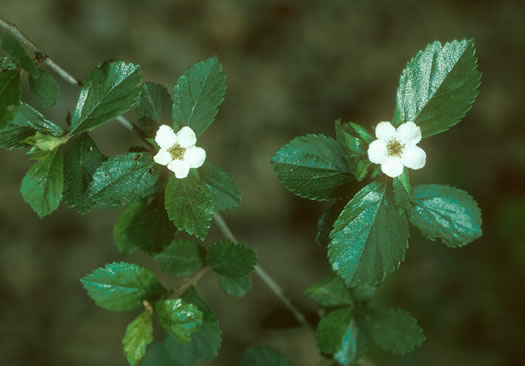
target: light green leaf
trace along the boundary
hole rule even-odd
[[[165,206],[170,219],[179,230],[183,230],[192,235],[194,235],[202,240],[206,237],[210,224],[214,210],[212,197],[205,185],[199,179],[192,174],[183,179],[177,179],[173,176],[170,176],[165,192]]]
[[[207,264],[213,268],[215,272],[228,276],[235,277],[239,277],[247,275],[254,270],[254,268],[257,263],[256,251],[242,244],[236,244],[230,241],[221,241],[214,244],[207,249],[206,260]]]
[[[264,346],[257,346],[248,348],[244,351],[241,362],[241,366],[290,366],[289,360],[279,351],[273,348]]]
[[[107,264],[104,268],[99,268],[82,278],[81,281],[88,294],[95,302],[99,306],[108,310],[115,311],[126,311],[140,308],[143,301],[151,297],[157,296],[166,292],[153,273],[146,269],[135,264],[122,262],[118,263]]]
[[[223,102],[226,89],[225,81],[226,77],[222,70],[222,66],[217,56],[204,61],[198,62],[186,70],[182,76],[178,79],[177,83],[174,87],[173,98],[173,113],[174,129],[177,130],[184,126],[190,126],[198,137],[212,124],[218,111],[219,105]]]
[[[191,241],[183,240],[175,240],[168,246],[162,252],[155,256],[155,258],[164,272],[177,276],[187,276],[201,269],[203,265],[203,261],[201,253],[202,247],[198,244]],[[174,227],[171,224],[169,226]]]
[[[136,365],[143,358],[146,353],[146,348],[153,340],[153,332],[152,313],[145,311],[141,314],[127,326],[126,332],[124,337],[122,340],[124,353],[132,366]]]
[[[55,150],[44,153],[40,156],[38,161],[33,165],[22,180],[21,192],[24,199],[41,218],[48,215],[57,209],[62,196],[64,184],[63,169],[63,158],[62,147]]]
[[[203,313],[194,305],[186,302],[179,298],[177,299],[171,299],[161,300],[156,303],[156,308],[161,324],[165,330],[176,337],[180,343],[185,344],[190,342],[193,334],[199,330],[203,322]]]
[[[467,193],[456,188],[440,185],[421,185],[414,187],[411,198],[413,204],[410,209],[409,216],[410,222],[416,226],[428,239],[433,240],[440,237],[446,245],[450,247],[460,247],[466,245],[482,235],[481,222],[481,212],[473,198]]]
[[[397,92],[395,117],[393,122],[396,126],[407,121],[412,121],[421,127],[422,136],[425,138],[445,131],[459,122],[471,107],[478,93],[478,88],[480,84],[481,73],[477,70],[477,58],[475,53],[474,40],[453,41],[443,45],[437,41],[430,44],[423,51],[419,51],[416,56],[409,61],[401,75]]]
[[[0,130],[6,128],[8,124],[14,117],[19,107],[21,99],[21,92],[20,73],[18,70],[2,69],[0,71]]]
[[[233,177],[223,170],[211,164],[206,162],[199,171],[201,180],[207,187],[213,199],[215,211],[221,211],[239,207],[241,200],[240,192],[237,184]]]
[[[153,136],[156,132],[160,124],[172,125],[172,109],[173,101],[167,89],[162,85],[150,82],[145,82],[135,108],[139,119],[139,129],[147,136]]]
[[[332,306],[343,306],[352,304],[352,297],[350,292],[347,288],[342,279],[336,275],[330,275],[330,276],[312,286],[305,291],[305,295],[315,302],[323,306],[329,307]]]
[[[406,218],[396,205],[394,199],[391,185],[376,181],[361,189],[345,207],[336,221],[331,233],[328,256],[333,268],[345,281],[348,286],[367,285],[374,286],[383,280],[386,274],[394,271],[403,260],[408,243],[408,227]]]
[[[37,77],[38,75],[38,69],[33,59],[27,53],[25,49],[19,41],[8,33],[0,32],[0,38],[1,46],[14,63],[20,66],[31,75]]]
[[[37,104],[44,108],[51,108],[55,106],[57,102],[59,94],[59,90],[58,85],[53,77],[48,73],[44,71],[39,69],[38,72],[38,76],[35,77],[31,75],[29,77],[29,86],[32,94]]]
[[[252,284],[249,275],[238,277],[233,277],[220,274],[217,274],[217,278],[220,286],[223,291],[228,295],[234,297],[241,297],[245,295],[251,288]]]
[[[130,109],[136,102],[142,90],[142,79],[140,66],[131,64],[127,64],[121,61],[109,61],[100,65],[95,69],[89,73],[80,94],[71,122],[72,127],[70,133],[77,134],[91,130],[100,125],[122,114]]]
[[[307,135],[293,140],[276,152],[272,160],[273,167],[283,185],[291,192],[303,198],[322,200],[328,200],[345,196],[344,185],[354,179],[352,172],[345,159],[344,152],[339,144],[332,138],[322,135]]]

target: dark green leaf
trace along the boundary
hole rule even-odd
[[[177,360],[173,360],[168,352],[167,348],[165,344],[158,341],[154,341],[148,349],[142,363],[143,366],[195,366],[195,363],[185,363],[184,359],[180,362]],[[181,358],[178,359],[181,360]]]
[[[42,133],[47,134],[58,137],[63,135],[64,131],[57,125],[45,119],[40,113],[30,106],[26,104],[21,104],[11,124],[12,125],[22,127],[27,127],[33,129]]]
[[[242,244],[236,244],[230,241],[222,241],[214,244],[208,248],[206,258],[206,263],[213,268],[215,272],[228,276],[239,277],[247,275],[254,270],[254,268],[257,263],[256,251]]]
[[[213,199],[215,211],[221,211],[239,207],[241,200],[240,192],[236,181],[227,172],[211,164],[206,162],[199,172],[201,180],[207,187]]]
[[[360,136],[360,134],[365,134],[366,130],[360,126],[354,123],[344,123],[343,125],[339,119],[336,123],[336,137],[338,141],[345,153],[345,157],[357,181],[360,181],[364,179],[368,173],[368,169],[371,163],[367,155],[367,144]],[[357,133],[357,137],[353,135]]]
[[[352,297],[355,301],[360,302],[365,302],[370,300],[375,294],[377,289],[376,287],[364,285],[365,286],[360,286],[354,287],[351,289]]]
[[[55,106],[57,102],[58,98],[59,91],[58,86],[54,78],[48,73],[42,70],[38,70],[38,76],[35,77],[30,75],[29,78],[29,86],[32,94],[35,100],[41,107],[46,108],[51,108]]]
[[[330,275],[329,277],[313,285],[305,291],[305,295],[315,302],[323,306],[329,307],[332,306],[343,306],[352,304],[352,297],[343,280],[336,275]]]
[[[88,131],[116,117],[129,110],[136,102],[142,90],[142,79],[140,66],[131,64],[127,64],[121,61],[108,61],[98,66],[97,68],[90,72],[82,88],[71,122],[72,127],[71,134],[79,134],[83,132]]]
[[[139,128],[148,136],[153,136],[156,132],[160,124],[171,125],[172,104],[173,105],[172,99],[167,89],[162,85],[150,82],[145,82],[135,108],[139,119]]]
[[[350,122],[350,126],[356,134],[368,144],[375,140],[376,138],[365,128],[356,123]]]
[[[340,350],[348,332],[353,319],[352,310],[348,307],[330,312],[323,316],[317,327],[317,338],[319,349],[322,353],[333,354]]]
[[[458,123],[469,110],[477,95],[480,82],[481,74],[477,69],[477,59],[473,40],[452,41],[442,46],[441,42],[436,41],[426,47],[424,51],[420,51],[406,66],[402,73],[397,92],[396,117],[393,122],[396,126],[407,121],[412,121],[421,127],[422,136],[427,137],[443,132]]]
[[[328,200],[344,196],[343,186],[354,178],[345,158],[344,152],[335,139],[321,135],[308,135],[303,137],[296,138],[276,152],[272,160],[273,167],[283,185],[291,192],[303,198],[322,200]]]
[[[409,212],[409,219],[430,241],[440,237],[446,245],[450,247],[460,247],[465,245],[482,235],[481,222],[481,212],[473,198],[467,193],[456,188],[440,185],[421,185],[414,187],[412,193],[412,200],[413,204]]]
[[[349,286],[366,285],[375,285],[382,281],[387,273],[393,272],[403,260],[408,243],[408,227],[406,218],[396,205],[394,199],[391,185],[376,181],[361,189],[345,207],[334,224],[334,228],[331,233],[328,256],[333,267]]]
[[[0,36],[1,46],[7,54],[12,60],[14,62],[19,65],[32,76],[38,76],[38,69],[35,64],[34,60],[28,55],[25,49],[19,41],[8,33],[0,32]]]
[[[242,357],[241,366],[290,366],[289,360],[279,351],[273,348],[269,347],[262,346],[253,347],[247,348],[244,352]]]
[[[155,258],[164,272],[177,276],[187,276],[201,269],[203,265],[203,260],[201,254],[201,246],[198,244],[191,241],[183,240],[175,240],[168,246],[162,252],[155,256]]]
[[[208,231],[214,210],[212,197],[209,191],[199,178],[191,174],[183,179],[177,179],[173,176],[170,177],[165,191],[165,206],[170,219],[179,230],[183,230],[192,235],[194,235],[202,240],[206,237]]]
[[[197,136],[201,135],[213,122],[218,111],[218,107],[223,102],[226,90],[225,75],[222,71],[222,65],[216,56],[204,61],[198,62],[186,70],[182,76],[178,79],[177,83],[174,87],[173,100],[173,117],[175,131],[184,126],[190,126]]]
[[[156,304],[157,313],[160,321],[165,330],[176,337],[180,343],[185,344],[190,342],[193,334],[199,330],[203,322],[203,313],[195,305],[186,302],[179,298],[175,299],[159,300]]]
[[[115,311],[123,311],[137,309],[141,307],[143,301],[155,296],[158,296],[166,291],[159,282],[153,273],[146,269],[137,265],[123,262],[105,265],[105,268],[99,268],[81,279],[82,284],[97,305],[108,310]]]
[[[399,178],[395,178],[394,180],[393,178],[393,188],[395,200],[396,204],[401,208],[407,210],[410,208],[410,195],[407,191],[403,185],[403,184]],[[405,167],[405,171],[406,173],[406,169]]]
[[[153,332],[152,313],[145,311],[141,314],[127,326],[125,335],[122,341],[124,353],[132,366],[137,364],[142,359],[146,353],[146,348],[153,340]]]
[[[20,74],[18,70],[2,70],[0,72],[0,130],[4,129],[14,117],[19,107],[21,99],[21,91]]]
[[[316,242],[321,245],[327,246],[330,241],[329,235],[332,229],[332,227],[337,218],[340,214],[344,207],[346,203],[344,200],[340,200],[333,203],[324,211],[322,213],[318,220],[317,227]]]
[[[234,277],[218,274],[217,275],[218,280],[221,288],[227,295],[234,297],[241,297],[245,295],[251,288],[252,284],[249,275],[238,277]]]
[[[25,148],[29,146],[25,141],[28,138],[32,136],[35,132],[32,128],[26,127],[22,127],[13,125],[9,125],[6,129],[0,131],[0,148],[5,149],[16,149]]]

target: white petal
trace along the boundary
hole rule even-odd
[[[400,176],[403,172],[404,168],[400,158],[394,157],[390,157],[382,164],[381,165],[381,169],[383,173],[393,178]]]
[[[420,169],[424,167],[426,163],[426,154],[424,150],[417,146],[407,146],[404,151],[401,158],[403,165],[409,168],[414,169]]]
[[[156,163],[166,166],[167,165],[171,162],[173,161],[173,159],[171,155],[167,150],[161,149],[153,158]]]
[[[181,129],[177,134],[177,141],[179,145],[185,148],[195,145],[196,141],[197,141],[196,136],[194,132],[190,127],[186,126],[185,126],[181,128]]]
[[[168,149],[172,147],[177,141],[177,137],[175,133],[172,128],[166,125],[161,125],[158,130],[156,134],[155,140],[158,145],[163,149]]]
[[[378,140],[373,141],[369,146],[368,151],[368,157],[370,161],[376,164],[381,164],[388,159],[386,142],[378,139]]]
[[[199,147],[193,146],[187,149],[184,155],[184,160],[188,165],[191,168],[198,168],[203,165],[204,162],[206,157],[206,153],[204,149]]]
[[[396,130],[392,125],[390,122],[384,121],[383,122],[379,122],[375,129],[376,137],[379,139],[386,141],[390,140],[395,134]]]
[[[178,179],[182,179],[187,177],[189,173],[190,169],[190,168],[186,162],[182,160],[174,160],[168,165],[168,169],[172,171]]]
[[[399,140],[405,145],[410,146],[415,145],[420,142],[422,137],[421,134],[421,128],[411,121],[407,121],[409,122],[404,123],[397,128],[396,134]]]

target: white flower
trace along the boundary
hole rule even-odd
[[[421,141],[421,129],[413,121],[409,121],[400,125],[397,129],[389,122],[380,122],[376,127],[375,131],[377,139],[370,144],[368,150],[368,157],[370,161],[376,164],[381,164],[381,169],[383,173],[393,178],[400,176],[403,172],[403,168],[406,167],[413,169],[420,169],[424,167],[426,162],[426,151],[415,145]]]
[[[204,149],[194,146],[197,140],[194,132],[190,127],[186,126],[181,128],[178,133],[175,133],[172,128],[166,125],[161,125],[156,134],[155,140],[161,149],[154,157],[154,161],[161,165],[167,166],[175,175],[177,179],[182,179],[188,176],[190,168],[198,168],[202,166],[206,157],[206,153]]]

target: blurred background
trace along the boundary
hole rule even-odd
[[[444,183],[466,190],[476,198],[483,211],[483,237],[463,249],[449,249],[437,242],[428,242],[412,229],[406,260],[377,293],[382,304],[404,308],[415,316],[424,329],[428,340],[412,354],[400,357],[379,356],[376,365],[523,365],[525,329],[525,126],[523,122],[525,90],[524,44],[525,34],[525,2],[515,1],[290,1],[235,1],[41,0],[33,2],[2,0],[0,15],[14,23],[57,62],[81,80],[100,62],[111,58],[142,64],[144,79],[161,83],[170,89],[185,68],[216,53],[224,64],[229,90],[215,123],[198,142],[207,149],[209,161],[228,170],[238,180],[243,198],[242,206],[224,215],[239,239],[257,249],[260,262],[303,310],[316,308],[301,292],[329,272],[325,249],[315,243],[316,222],[325,204],[298,199],[281,187],[269,163],[274,152],[293,137],[317,132],[332,136],[335,118],[371,125],[392,118],[398,78],[406,62],[429,42],[475,37],[483,77],[478,99],[461,124],[446,133],[422,141],[428,156],[426,168],[411,174],[413,183]],[[84,217],[62,205],[56,213],[40,221],[19,194],[20,181],[30,165],[23,151],[0,151],[0,364],[9,366],[126,365],[120,344],[126,325],[137,313],[111,313],[95,306],[82,289],[78,278],[107,263],[121,260],[112,240],[112,226],[120,210],[91,212]],[[237,365],[243,349],[251,345],[273,345],[285,352],[296,366],[326,365],[317,353],[314,335],[306,330],[274,331],[260,326],[267,312],[281,308],[279,303],[257,278],[253,278],[253,290],[243,299],[232,299],[221,293],[212,275],[200,282],[199,291],[217,315],[225,333],[219,358],[201,365]],[[115,122],[98,129],[93,137],[106,156],[122,153],[139,141]],[[80,90],[60,82],[61,98],[58,107],[44,112],[49,119],[63,125],[68,111],[73,111]],[[160,272],[145,255],[135,254],[128,259]],[[208,241],[221,238],[213,228]],[[174,280],[162,277],[168,286]],[[25,101],[34,104],[27,92]]]

